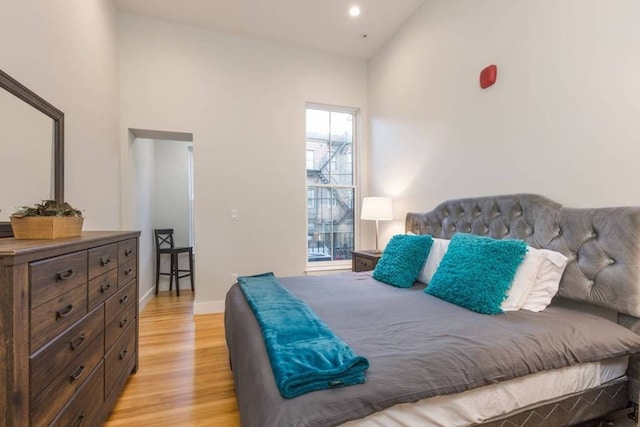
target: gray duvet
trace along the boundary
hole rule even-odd
[[[281,283],[310,306],[358,354],[367,357],[370,363],[365,384],[309,393],[293,399],[282,398],[275,384],[259,327],[240,289],[235,284],[226,296],[225,325],[242,426],[332,426],[368,415],[399,403],[411,403],[430,396],[454,393],[541,371],[581,363],[607,359],[640,351],[640,336],[615,323],[594,315],[554,306],[536,314],[524,310],[494,316],[479,314],[425,294],[421,285],[408,289],[399,289],[374,280],[369,273],[345,273],[336,275],[281,278]]]

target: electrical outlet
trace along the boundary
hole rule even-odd
[[[238,221],[239,219],[238,214],[238,210],[234,210],[236,209],[230,211],[230,219],[233,221]]]
[[[238,273],[234,273],[231,275],[231,279],[232,283],[233,284],[237,283],[238,279]]]

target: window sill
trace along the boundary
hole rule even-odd
[[[322,263],[319,265],[307,265],[305,270],[305,274],[322,273],[344,271],[351,271],[352,267],[352,263],[350,260],[345,262],[340,262]]]

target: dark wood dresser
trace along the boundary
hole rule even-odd
[[[51,240],[16,240],[12,238],[0,238],[0,408],[0,426],[99,426],[109,415],[130,374],[138,369],[138,246],[139,232],[83,232],[82,237]]]

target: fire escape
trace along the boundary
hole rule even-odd
[[[317,182],[324,184],[338,184],[334,177],[330,178],[329,169],[331,162],[338,154],[344,154],[349,149],[350,143],[344,140],[336,150],[332,150],[324,156],[320,163],[320,168],[313,172],[317,173]],[[343,189],[335,188],[330,189],[333,198],[341,208],[342,214],[339,218],[332,221],[333,225],[337,225],[341,224],[353,215],[353,206],[348,195],[349,193]]]

